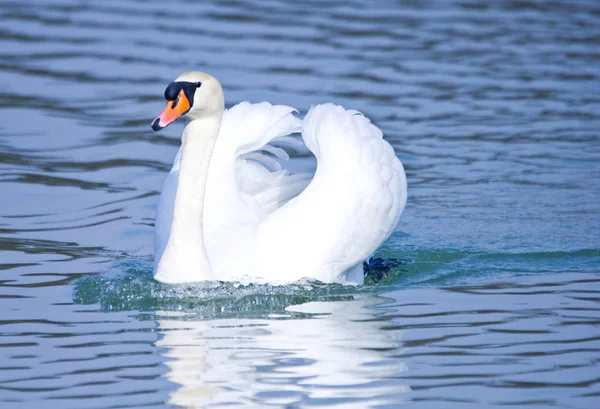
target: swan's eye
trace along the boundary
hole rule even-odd
[[[201,82],[197,82],[195,83],[196,87],[196,88],[200,88],[202,84]]]
[[[173,101],[172,104],[171,108],[174,109],[177,105],[179,102],[180,98],[179,94],[178,94]]]
[[[171,82],[167,87],[164,94],[166,100],[172,101],[176,99],[181,89],[181,84],[176,82]]]

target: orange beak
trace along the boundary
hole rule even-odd
[[[151,125],[153,130],[157,131],[164,128],[170,124],[182,115],[186,114],[191,108],[190,103],[183,90],[181,90],[175,100],[169,100],[165,108],[159,116],[153,121]]]

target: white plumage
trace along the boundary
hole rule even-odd
[[[158,280],[171,282],[210,280],[235,280],[248,276],[272,282],[288,282],[307,277],[327,282],[363,283],[362,264],[392,232],[405,206],[407,194],[405,173],[391,146],[382,137],[382,132],[360,113],[330,103],[311,108],[303,120],[298,119],[291,107],[274,105],[264,102],[257,104],[243,102],[224,112],[216,132],[209,163],[204,171],[192,170],[193,164],[189,166],[189,185],[204,190],[203,204],[193,211],[201,211],[202,226],[176,227],[180,229],[196,229],[205,248],[197,248],[207,258],[210,271],[177,271],[172,273],[161,259],[169,244],[170,259],[177,258],[177,270],[187,269],[179,259],[198,257],[187,245],[181,244],[179,254],[177,241],[172,238],[172,219],[190,208],[176,202],[179,180],[187,169],[182,166],[182,156],[200,154],[200,148],[186,147],[186,138],[211,138],[194,131],[194,121],[209,121],[193,109],[187,114],[192,120],[184,132],[184,143],[164,184],[157,210],[155,233],[155,265]],[[315,174],[292,174],[282,165],[289,157],[284,148],[303,146],[300,141],[288,135],[301,131],[303,143],[316,156],[317,166]],[[182,80],[217,81],[206,74],[186,73],[177,80]],[[194,106],[202,95],[203,84],[196,92]]]

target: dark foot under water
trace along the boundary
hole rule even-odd
[[[371,257],[368,261],[363,262],[363,269],[366,283],[373,283],[375,284],[389,276],[391,271],[400,267],[403,263],[401,260],[390,258]]]

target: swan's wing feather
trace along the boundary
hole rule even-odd
[[[269,214],[281,207],[289,201],[297,196],[308,186],[312,179],[313,175],[307,173],[290,175],[286,173],[279,178],[279,183],[272,184],[271,187],[263,190],[254,196],[263,208],[266,214]]]
[[[310,270],[330,271],[322,275],[325,281],[339,281],[344,279],[344,273],[353,269],[372,254],[376,249],[392,232],[405,206],[406,200],[406,178],[402,165],[395,155],[393,148],[382,137],[382,132],[359,112],[347,110],[332,104],[324,104],[312,108],[305,117],[302,126],[302,134],[304,142],[317,158],[318,164],[314,178],[305,190],[285,205],[272,213],[259,228],[259,257],[278,264],[287,259],[287,265],[293,265],[300,277]],[[275,264],[267,269],[276,269]]]
[[[276,143],[277,145],[291,149],[297,153],[304,153],[308,150],[305,145],[302,141],[290,136],[281,136],[273,139],[270,143]]]
[[[262,151],[263,151],[272,155],[276,158],[280,160],[289,160],[290,157],[286,150],[282,148],[271,144],[266,144],[268,145],[263,146]],[[263,156],[267,156],[265,155],[263,154]]]
[[[229,144],[228,151],[235,150],[237,155],[235,177],[240,191],[251,196],[266,215],[277,209],[302,192],[312,178],[312,174],[294,175],[284,167],[289,158],[289,154],[285,149],[300,151],[307,149],[301,141],[288,135],[301,131],[302,121],[292,114],[297,111],[291,107],[280,105],[273,105],[267,102],[253,104],[244,101],[228,110],[224,115],[221,134],[219,143]]]
[[[283,169],[281,161],[276,157],[270,156],[260,152],[251,152],[243,155],[243,159],[256,162],[260,165],[264,166],[267,169],[271,171],[278,171]]]
[[[297,111],[292,107],[281,105],[273,105],[267,102],[252,104],[245,101],[227,110],[224,114],[221,127],[219,144],[224,143],[228,144],[236,150],[239,156],[250,152],[259,150],[275,139],[300,131],[302,122],[292,114]]]

